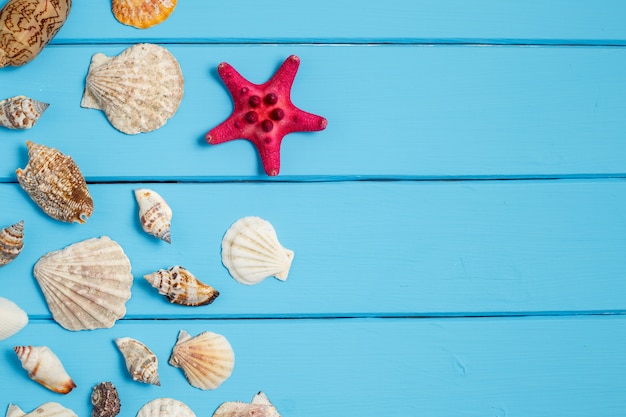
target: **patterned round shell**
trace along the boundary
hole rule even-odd
[[[21,252],[23,248],[23,242],[24,236],[23,232],[24,226],[24,220],[0,230],[0,266],[6,265],[17,257]]]
[[[177,2],[176,0],[112,0],[112,11],[115,17],[120,23],[142,29],[148,28],[166,20],[173,11]]]
[[[145,404],[137,413],[137,417],[195,417],[195,414],[187,405],[180,401],[170,398],[157,398]]]

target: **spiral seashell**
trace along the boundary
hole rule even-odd
[[[45,103],[23,96],[17,96],[0,101],[0,125],[12,129],[28,129],[34,126],[45,110],[49,107],[49,103]]]
[[[234,366],[234,352],[229,342],[224,336],[211,332],[203,332],[193,338],[185,331],[181,329],[169,360],[170,365],[182,369],[190,385],[203,390],[214,389],[220,386],[232,373]]]
[[[59,221],[84,223],[93,212],[93,201],[90,195],[84,178],[80,170],[71,157],[65,155],[53,148],[27,141],[29,161],[25,168],[16,170],[17,179],[20,185],[46,214]]]
[[[19,407],[13,404],[9,404],[5,417],[77,417],[76,413],[70,409],[64,407],[60,404],[55,402],[48,402],[41,405],[30,413],[26,413]]]
[[[213,415],[213,417],[281,417],[277,410],[263,392],[258,392],[250,403],[238,402],[226,402],[221,404],[216,410]]]
[[[110,382],[101,382],[93,388],[91,396],[91,402],[93,406],[91,417],[114,417],[119,414],[121,407],[119,396],[116,387]]]
[[[160,382],[158,372],[158,360],[156,356],[147,346],[135,339],[127,337],[115,339],[115,343],[125,359],[127,369],[133,380],[140,382],[159,386]]]
[[[180,266],[175,266],[166,270],[162,269],[156,272],[149,274],[143,276],[154,288],[158,289],[159,294],[164,295],[168,298],[171,303],[190,306],[197,306],[210,304],[219,296],[219,292],[212,287],[201,282],[190,272],[186,269]]]
[[[69,330],[87,330],[112,327],[116,321],[124,316],[126,311],[125,304],[130,299],[133,280],[130,262],[120,245],[106,236],[93,238],[72,244],[61,250],[51,252],[41,257],[34,267],[33,273],[41,288],[54,319],[63,327]]]
[[[138,412],[136,417],[196,417],[194,412],[185,404],[180,401],[170,398],[156,398],[143,405]]]
[[[0,230],[0,267],[6,265],[17,257],[21,252],[23,248],[23,242],[24,236],[23,232],[24,226],[24,220]]]
[[[58,357],[46,346],[15,346],[14,350],[24,369],[29,372],[29,377],[47,388],[57,393],[66,394],[76,387],[75,383],[67,373]]]
[[[142,29],[149,28],[162,22],[169,17],[176,5],[177,0],[112,0],[112,11],[115,17],[120,23]]]
[[[285,248],[280,244],[273,226],[267,221],[258,217],[251,216],[240,219],[229,228],[222,240],[222,262],[234,279],[243,284],[250,285],[258,284],[268,277],[273,276],[282,281],[287,279],[294,255],[293,251]]]
[[[165,124],[177,111],[183,96],[183,78],[181,69],[175,57],[163,47],[152,44],[138,44],[128,48],[116,57],[107,57],[101,53],[93,55],[86,79],[81,107],[102,110],[113,127],[126,134],[134,134],[156,130]]]
[[[0,340],[5,340],[18,332],[26,326],[28,322],[28,314],[12,301],[6,298],[0,297]]]
[[[172,210],[163,198],[153,190],[143,188],[135,190],[135,195],[139,208],[139,214],[140,222],[144,231],[151,235],[171,244],[171,239],[170,228],[172,216]]]

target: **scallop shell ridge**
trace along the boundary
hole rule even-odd
[[[158,360],[156,356],[146,345],[135,339],[129,337],[115,338],[115,343],[122,354],[124,358],[127,369],[133,380],[140,382],[160,386],[160,381],[158,371]]]
[[[115,17],[120,23],[142,29],[148,28],[158,24],[166,20],[173,11],[177,2],[176,0],[112,0],[112,11]]]
[[[214,413],[212,417],[235,417],[239,416],[270,417],[281,417],[277,410],[263,392],[258,392],[250,403],[238,402],[228,402],[222,403]]]
[[[28,323],[28,316],[25,311],[20,308],[17,304],[10,300],[0,296],[0,340],[4,340],[7,339],[15,334],[25,327]]]
[[[19,222],[0,230],[0,266],[5,265],[12,261],[21,253],[24,244],[23,239],[24,241],[24,221]]]
[[[41,405],[34,410],[26,414],[20,407],[10,403],[5,417],[77,417],[77,414],[72,410],[63,406],[56,402],[48,402]]]

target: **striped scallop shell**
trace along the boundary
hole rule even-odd
[[[5,340],[18,332],[28,324],[28,314],[12,301],[6,298],[0,297],[0,340]]]
[[[34,267],[34,275],[41,288],[54,319],[63,327],[69,330],[81,330],[112,327],[116,321],[126,314],[125,304],[130,299],[133,280],[130,261],[119,244],[105,236],[99,238],[93,238],[72,244],[61,250],[51,252],[41,257]]]
[[[189,306],[198,306],[210,304],[219,296],[219,292],[212,287],[199,281],[191,272],[181,266],[175,266],[166,270],[162,269],[156,272],[149,274],[143,276],[154,288],[158,289],[159,294],[164,295],[168,298],[171,303]]]
[[[118,56],[108,57],[101,53],[93,55],[86,80],[81,107],[102,110],[113,127],[126,134],[134,134],[152,131],[161,127],[175,114],[183,97],[183,78],[181,69],[175,57],[166,49],[157,45],[144,43],[129,47]]]
[[[9,404],[5,417],[77,417],[77,415],[70,409],[64,407],[60,404],[55,402],[48,402],[41,405],[33,411],[26,413],[19,407],[13,404]]]
[[[166,242],[171,244],[171,237],[170,228],[172,216],[172,210],[163,198],[156,192],[149,189],[144,188],[140,189],[136,189],[134,193],[139,207],[139,217],[142,228],[145,232]]]
[[[279,242],[274,228],[269,222],[258,217],[251,216],[240,219],[229,228],[222,240],[222,262],[234,279],[243,284],[250,285],[258,284],[268,277],[273,276],[282,281],[287,279],[294,255],[294,251],[284,248]]]
[[[222,403],[214,413],[212,417],[281,417],[277,410],[262,391],[256,394],[251,403],[237,402],[228,402]]]
[[[142,29],[148,28],[158,24],[166,20],[173,11],[177,2],[176,0],[112,0],[112,11],[115,17],[120,23]]]
[[[12,129],[28,129],[34,126],[45,110],[49,107],[49,103],[45,103],[23,96],[17,96],[0,101],[0,125]]]
[[[229,342],[224,336],[211,332],[203,332],[192,338],[186,331],[180,330],[177,342],[172,351],[169,361],[170,365],[182,369],[189,383],[193,386],[203,390],[214,389],[220,386],[232,373],[234,366],[234,352]]]
[[[29,377],[52,391],[63,394],[69,393],[76,385],[72,379],[67,373],[58,357],[46,346],[15,346],[14,350],[24,369],[29,372]]]
[[[160,386],[158,371],[158,360],[156,356],[147,346],[135,339],[128,337],[124,337],[115,339],[115,343],[124,357],[127,369],[133,380],[144,383]]]
[[[24,220],[0,230],[0,267],[7,264],[16,258],[21,252],[23,248],[23,242],[24,236],[23,232],[24,226]]]
[[[196,417],[195,414],[187,405],[180,401],[170,398],[157,398],[150,401],[143,406],[137,413],[137,417]]]

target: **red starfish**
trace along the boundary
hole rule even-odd
[[[260,155],[266,173],[270,176],[278,175],[280,167],[280,148],[283,137],[291,132],[322,131],[327,125],[327,120],[322,117],[306,112],[293,105],[290,98],[290,91],[301,60],[296,56],[291,54],[284,62],[268,82],[260,85],[251,83],[240,75],[232,66],[224,62],[218,65],[218,72],[232,96],[234,104],[234,109],[230,117],[207,133],[206,139],[209,144],[217,144],[240,138],[246,139],[254,143]]]

